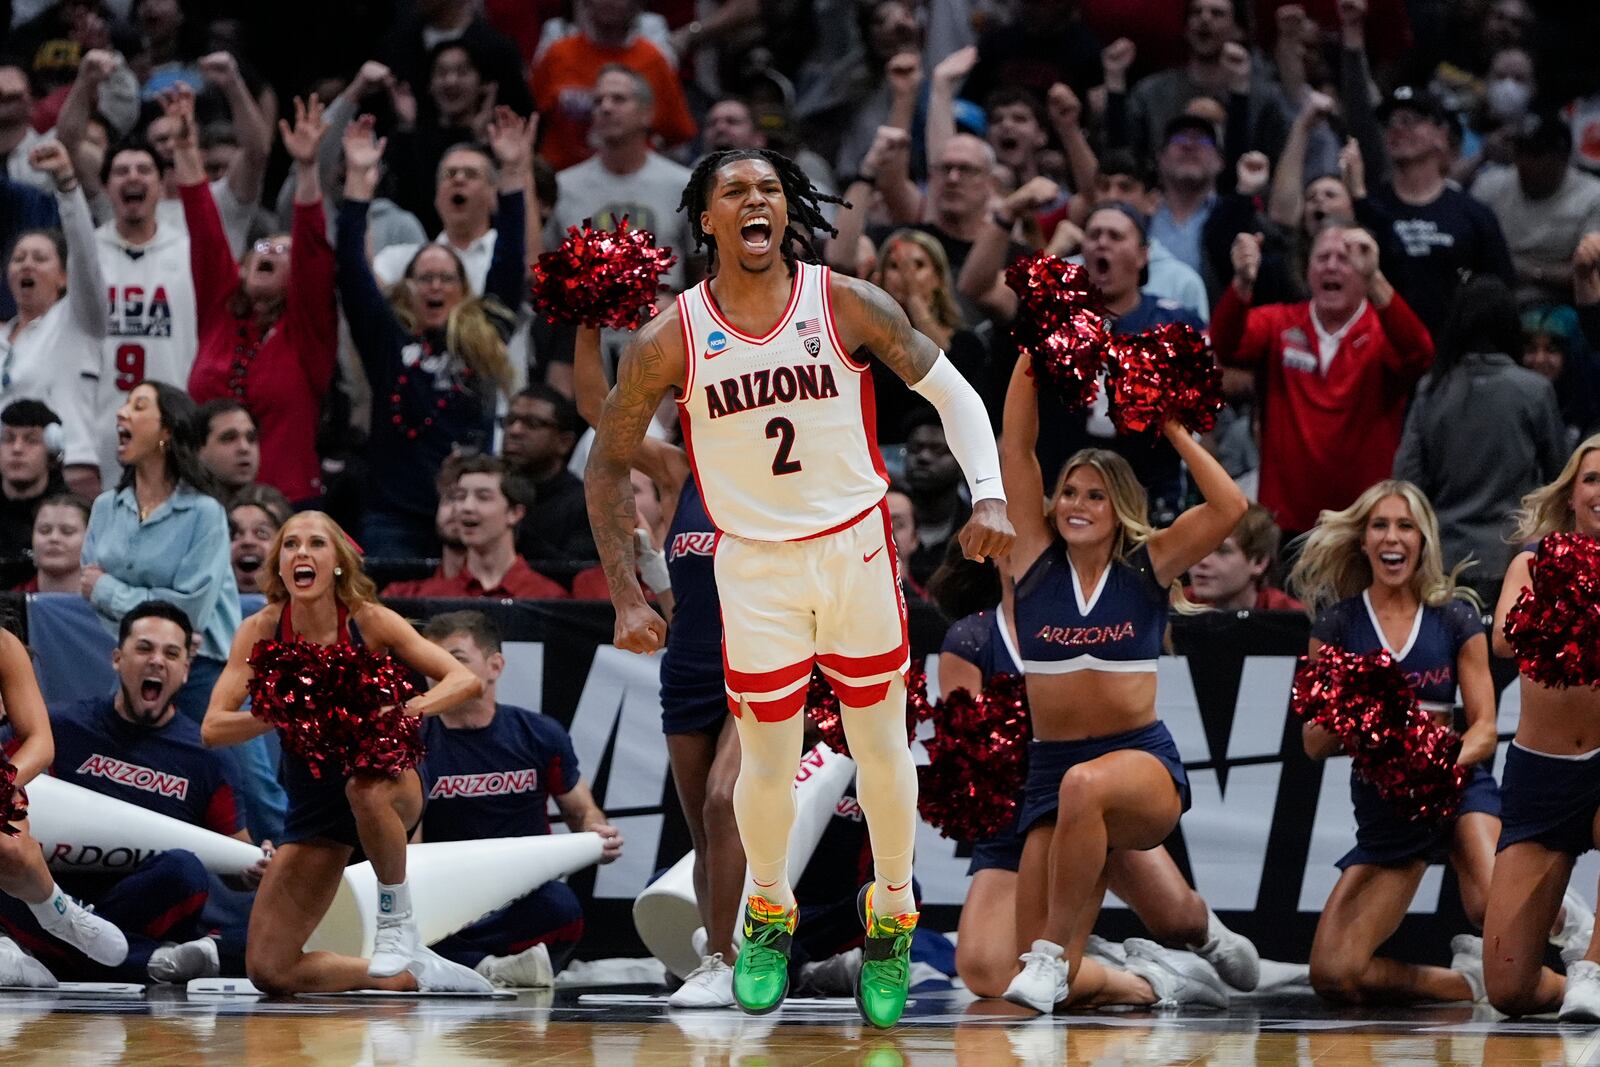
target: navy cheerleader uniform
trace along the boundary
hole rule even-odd
[[[1423,710],[1445,713],[1454,709],[1457,684],[1456,665],[1461,647],[1474,636],[1485,633],[1478,610],[1463,600],[1453,600],[1440,607],[1421,605],[1404,648],[1389,648],[1367,592],[1334,604],[1324,612],[1312,629],[1312,637],[1350,653],[1365,654],[1387,649],[1411,685]],[[1442,861],[1448,854],[1454,819],[1436,822],[1410,820],[1380,796],[1376,788],[1352,773],[1350,786],[1357,822],[1356,846],[1336,863],[1341,870],[1360,864],[1389,865],[1405,864],[1420,858],[1432,862]],[[1499,817],[1501,808],[1500,792],[1488,764],[1474,765],[1466,784],[1459,814],[1479,812]]]
[[[660,670],[660,699],[664,734],[719,733],[728,712],[722,655],[722,619],[712,560],[717,533],[706,511],[694,478],[686,479],[668,532],[665,552],[675,606]]]
[[[1057,538],[1016,585],[1015,611],[1020,663],[1025,675],[1063,674],[1089,669],[1118,672],[1155,672],[1168,619],[1169,593],[1156,579],[1146,546],[1140,545],[1124,559],[1110,562],[1094,590],[1085,592],[1071,564],[1065,541]],[[1119,750],[1145,750],[1161,762],[1172,778],[1185,812],[1191,805],[1190,789],[1179,752],[1165,724],[1158,720],[1147,725],[1115,734],[1080,739],[1031,742],[1024,798],[1017,831],[1025,836],[1039,822],[1053,822],[1059,806],[1059,787],[1069,768]]]
[[[953,623],[946,633],[940,653],[950,653],[977,667],[984,681],[998,674],[1021,674],[1012,640],[1005,628],[1001,608],[969,615]],[[1023,841],[1014,826],[990,838],[972,843],[972,852],[967,873],[971,876],[983,869],[1019,870]]]

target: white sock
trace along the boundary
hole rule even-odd
[[[390,919],[409,919],[412,913],[412,906],[408,883],[403,881],[393,885],[378,883],[378,918],[380,922]]]
[[[47,928],[61,925],[65,920],[72,902],[56,883],[52,882],[50,895],[41,902],[27,904],[30,910],[41,925]]]

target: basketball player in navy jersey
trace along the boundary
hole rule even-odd
[[[646,602],[636,573],[635,510],[629,478],[633,454],[662,398],[674,392],[701,499],[719,535],[713,560],[724,620],[724,680],[741,741],[741,766],[733,800],[755,892],[746,903],[745,942],[734,968],[734,997],[752,1014],[776,1009],[788,988],[788,953],[797,913],[785,862],[793,816],[792,783],[802,739],[801,711],[813,665],[819,665],[839,695],[873,847],[875,878],[863,892],[867,936],[856,1001],[869,1022],[882,1028],[899,1020],[909,986],[909,948],[916,921],[911,883],[917,783],[905,731],[904,710],[909,644],[884,493],[888,482],[876,444],[868,353],[883,361],[939,410],[948,441],[969,480],[974,513],[959,537],[969,558],[1003,556],[1012,544],[995,442],[980,397],[929,339],[914,330],[896,302],[877,287],[815,266],[810,234],[829,227],[817,207],[825,199],[788,158],[766,150],[738,150],[709,155],[693,172],[683,198],[698,244],[709,245],[711,276],[641,330],[626,348],[601,415],[585,478],[590,516],[616,612],[615,645],[646,653],[662,647],[666,624]]]

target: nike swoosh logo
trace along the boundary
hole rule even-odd
[[[863,559],[863,563],[869,563],[883,550],[883,546],[880,547],[869,554],[864,554]]]
[[[711,360],[722,353],[719,351],[707,350],[704,354],[704,360]]]
[[[986,482],[996,480],[996,476],[990,476],[990,477],[978,479],[975,484],[980,485]]]

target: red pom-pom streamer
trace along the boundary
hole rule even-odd
[[[1018,798],[1024,784],[1031,728],[1024,681],[1019,675],[1002,674],[990,677],[977,697],[964,689],[955,690],[924,712],[934,725],[934,735],[924,743],[929,762],[919,769],[919,813],[949,839],[980,842],[1013,828]]]
[[[843,756],[850,756],[838,698],[831,685],[819,669],[814,669],[807,693],[805,711],[830,749]],[[908,741],[915,735],[917,723],[924,717],[929,704],[926,691],[926,677],[923,671],[914,668],[907,673],[907,719]]]
[[[670,249],[656,247],[651,232],[633,227],[624,216],[613,231],[595,229],[587,218],[581,227],[570,227],[566,238],[556,250],[542,254],[532,272],[531,298],[537,313],[548,319],[600,328],[637,329],[656,315],[655,303],[661,276],[677,261]]]
[[[1547,687],[1600,686],[1600,541],[1578,533],[1554,533],[1541,540],[1530,566],[1530,581],[1506,616],[1505,632],[1524,676]]]
[[[17,768],[4,755],[0,753],[0,832],[10,836],[20,835],[20,828],[16,825],[27,818],[27,799],[25,790],[16,787]]]
[[[1066,405],[1075,408],[1092,404],[1098,393],[1098,378],[1104,367],[1112,336],[1101,312],[1104,299],[1083,268],[1043,252],[1012,264],[1006,271],[1006,283],[1018,296],[1018,309],[1013,324],[1013,335],[1020,351],[1028,354],[1035,377],[1058,391]]]
[[[1455,763],[1460,741],[1453,732],[1419,707],[1414,691],[1386,649],[1370,654],[1353,654],[1330,646],[1322,649],[1316,661],[1304,662],[1294,682],[1290,705],[1297,716],[1336,735],[1352,757],[1355,773],[1368,782],[1404,816],[1414,821],[1443,819],[1456,812],[1469,771]]]
[[[404,671],[392,658],[352,644],[322,646],[308,641],[258,641],[249,660],[254,672],[249,684],[252,714],[279,729],[283,745],[308,764],[314,776],[326,772],[338,775],[364,774],[394,777],[418,764],[423,752],[418,719],[404,713],[401,706],[417,692]]]
[[[1222,374],[1207,339],[1198,331],[1186,324],[1164,324],[1144,333],[1114,342],[1110,401],[1111,417],[1121,433],[1137,433],[1160,428],[1167,420],[1175,420],[1193,432],[1207,432],[1214,427],[1216,414],[1222,403]]]

